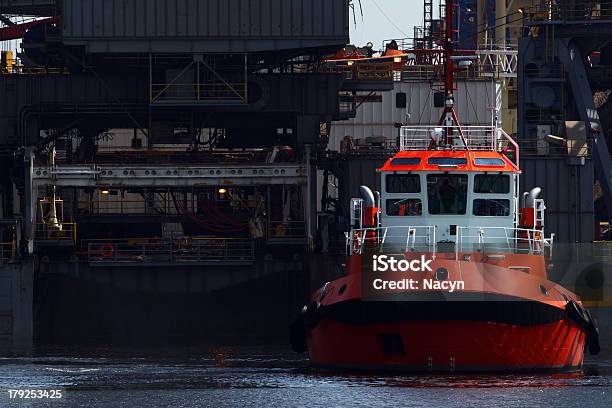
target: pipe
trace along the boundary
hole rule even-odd
[[[381,198],[381,194],[378,190],[373,193],[375,194],[376,204],[377,209],[375,215],[376,227],[379,228],[381,227],[380,209],[382,208]]]
[[[377,208],[381,208],[381,193],[378,191],[374,191],[375,200],[376,206]]]
[[[375,207],[376,205],[375,199],[374,195],[372,191],[369,187],[363,185],[361,186],[360,187],[360,192],[362,197],[364,201],[364,206],[367,207]]]
[[[535,204],[535,201],[539,195],[542,191],[543,190],[539,187],[535,187],[529,192],[526,198],[525,207],[526,208],[533,208]]]
[[[521,208],[526,208],[526,198],[529,194],[529,192],[524,192],[522,196],[522,200],[521,204],[522,204]]]

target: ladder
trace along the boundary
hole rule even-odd
[[[546,207],[544,201],[544,199],[535,199],[534,202],[535,211],[534,212],[534,223],[533,225],[537,228],[539,228],[544,229],[545,213]]]

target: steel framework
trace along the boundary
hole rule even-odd
[[[280,164],[274,165],[221,166],[217,165],[211,166],[194,165],[188,166],[171,166],[165,165],[147,166],[103,165],[60,165],[53,167],[37,167],[33,169],[33,181],[35,186],[55,185],[61,187],[164,187],[168,186],[179,187],[188,187],[204,185],[215,186],[220,186],[229,184],[239,186],[268,184],[277,185],[304,184],[306,180],[306,169],[302,164],[288,165]]]

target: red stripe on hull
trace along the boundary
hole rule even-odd
[[[372,369],[456,372],[465,371],[518,371],[541,370],[564,370],[581,369],[585,342],[585,333],[574,324],[564,320],[552,323],[533,326],[520,326],[474,321],[414,321],[361,325],[355,325],[324,319],[308,335],[308,345],[311,361],[315,366],[342,369]],[[381,334],[400,335],[404,352],[385,352]]]

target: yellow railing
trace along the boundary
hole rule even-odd
[[[35,241],[46,241],[50,242],[55,241],[66,241],[74,243],[76,242],[77,227],[76,223],[63,223],[58,226],[42,223],[37,223],[34,236]]]
[[[65,68],[41,67],[27,67],[22,65],[18,59],[11,59],[7,60],[4,60],[0,68],[0,75],[35,75],[62,74],[66,75],[71,74],[69,70]]]

